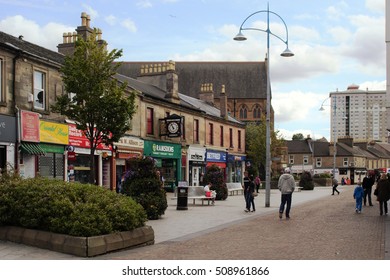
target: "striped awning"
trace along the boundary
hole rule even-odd
[[[45,153],[43,149],[42,149],[38,143],[31,143],[23,142],[22,144],[21,142],[21,147],[22,151],[28,154],[37,155],[45,155]]]

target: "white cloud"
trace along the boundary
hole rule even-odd
[[[62,37],[62,33],[71,31],[73,32],[74,28],[56,23],[49,23],[42,27],[41,27],[35,22],[27,19],[19,15],[17,16],[8,17],[0,21],[0,30],[7,30],[8,34],[18,37],[19,35],[23,35],[25,40],[38,45],[49,49],[57,52],[57,45],[63,41]]]
[[[111,26],[114,26],[116,24],[117,20],[117,19],[114,15],[110,15],[105,17],[105,21]]]
[[[92,19],[96,20],[99,16],[99,15],[98,11],[94,9],[90,6],[86,4],[82,4],[82,6],[86,9],[86,13],[90,16],[92,21]]]
[[[388,0],[382,1],[384,0],[366,0],[365,4],[366,4],[367,9],[371,10],[371,11],[380,13],[382,14],[385,9],[385,2]]]
[[[138,6],[136,7],[143,8],[149,8],[153,7],[153,4],[148,0],[140,0],[142,1],[138,1],[136,5]]]
[[[126,19],[122,21],[121,25],[131,32],[134,33],[138,32],[137,31],[137,28],[134,22],[130,19]]]

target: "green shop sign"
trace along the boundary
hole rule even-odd
[[[170,143],[160,142],[145,141],[144,144],[144,155],[147,156],[157,157],[170,158],[181,158],[181,145],[179,144],[174,144]]]

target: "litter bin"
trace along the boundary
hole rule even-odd
[[[188,210],[188,187],[179,186],[178,188],[177,186],[177,210]]]

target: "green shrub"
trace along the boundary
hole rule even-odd
[[[300,188],[301,187],[305,190],[313,190],[314,188],[314,183],[311,175],[310,172],[308,172],[306,171],[302,173],[301,176],[299,183]]]
[[[217,165],[213,164],[206,169],[206,173],[204,177],[204,183],[207,184],[211,181],[211,185],[210,190],[215,190],[216,192],[216,200],[225,200],[228,196],[228,191],[225,180],[224,179],[224,175],[222,171]]]
[[[142,207],[132,199],[95,185],[72,183],[42,178],[33,179],[0,181],[0,225],[11,225],[77,236],[91,236],[129,230],[143,226],[146,220],[146,214]]]
[[[145,209],[148,219],[153,220],[157,219],[164,214],[168,206],[165,189],[164,190],[158,177],[154,159],[149,157],[144,158],[134,158],[127,160],[127,171],[124,178],[124,181],[121,192],[131,197]]]

